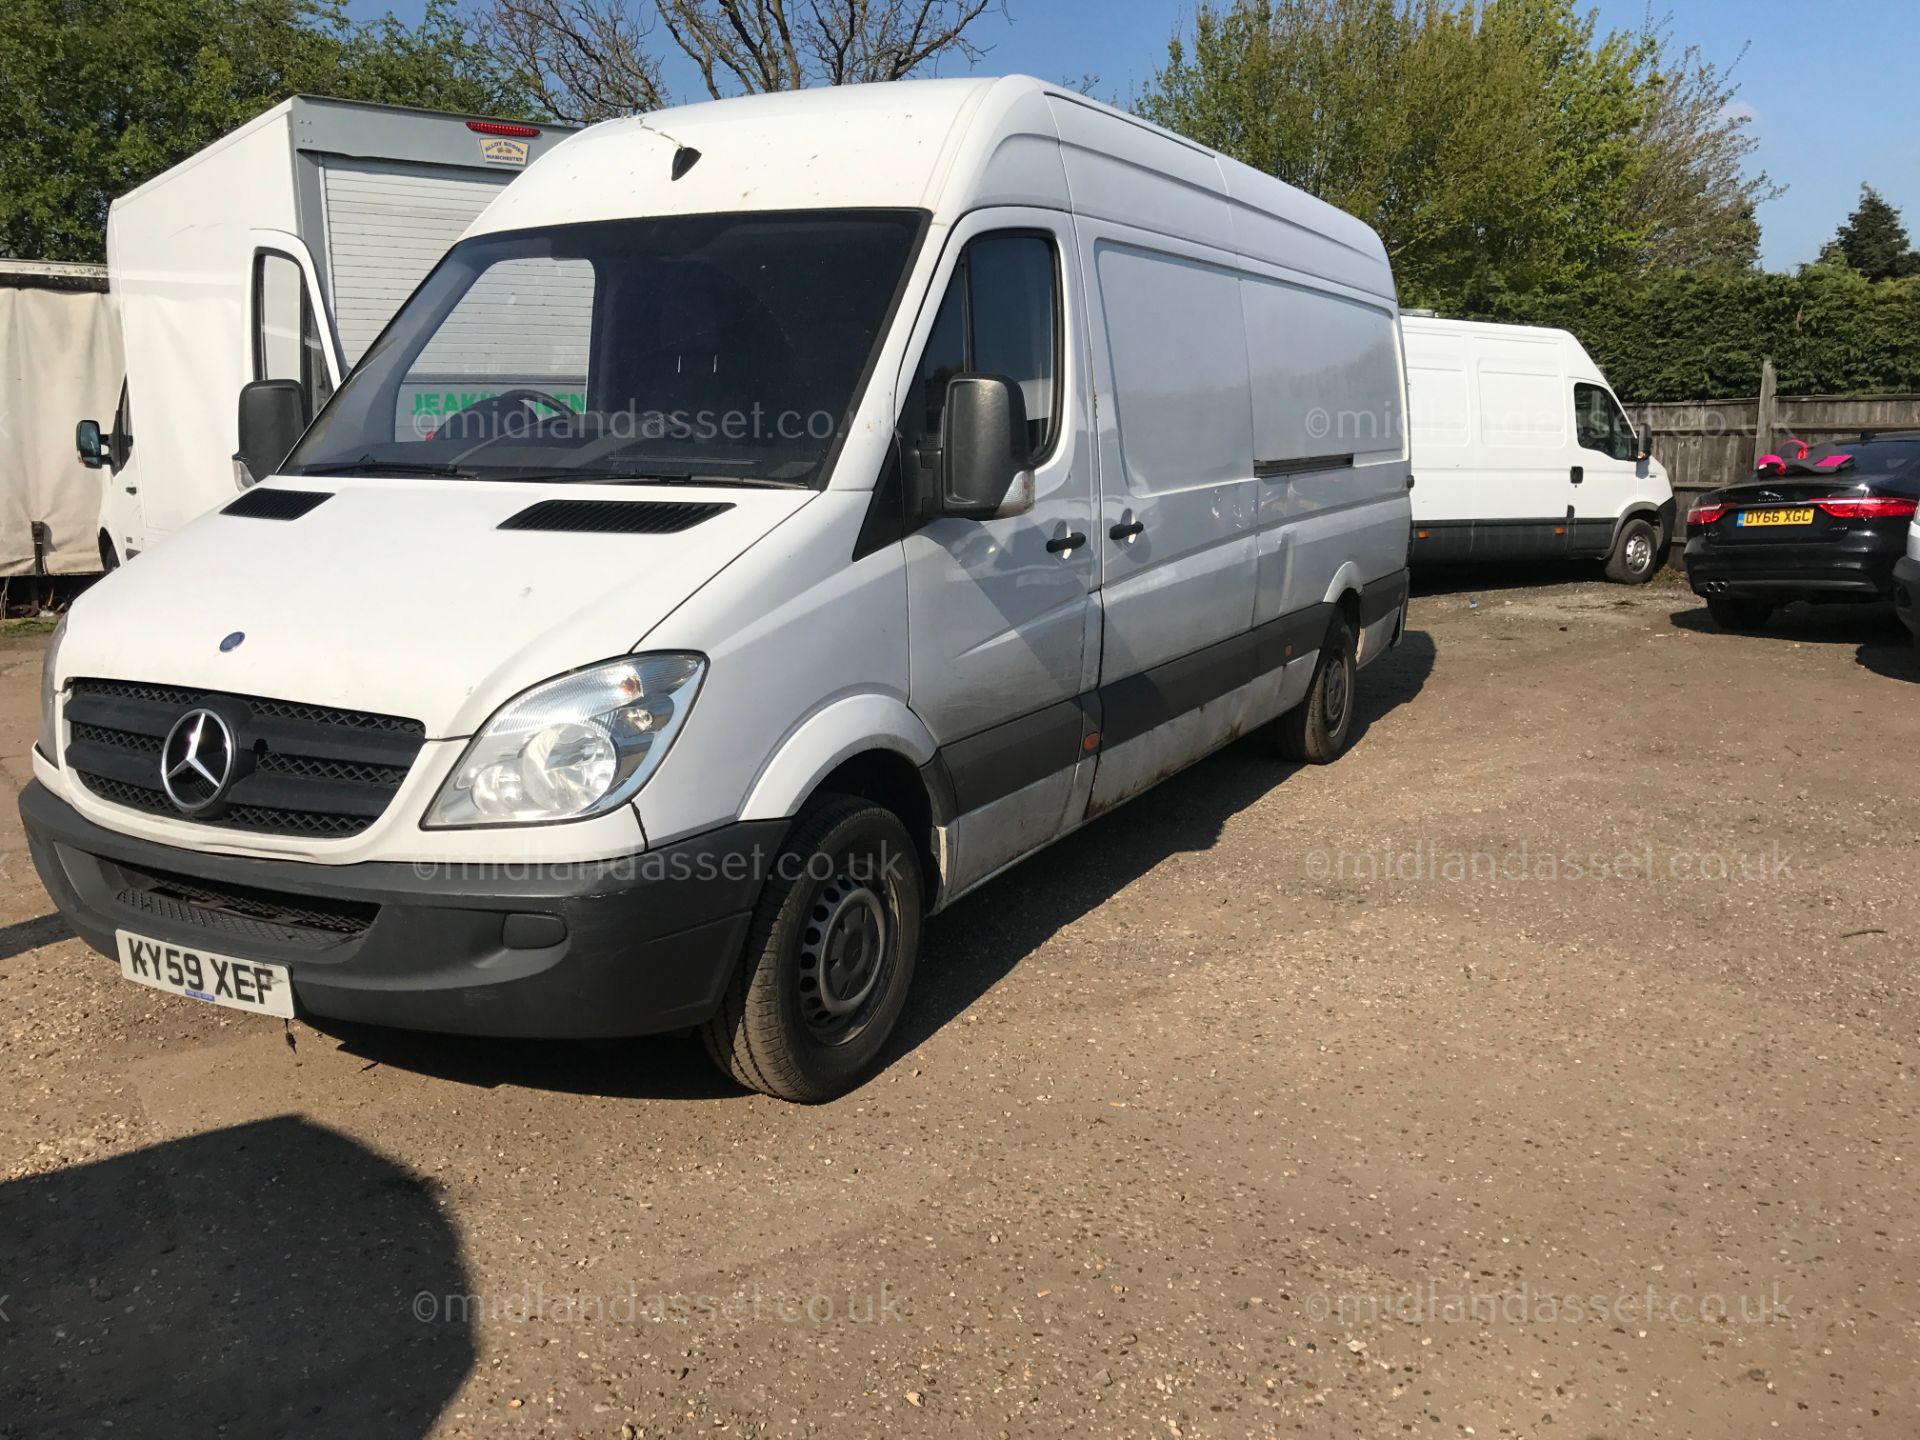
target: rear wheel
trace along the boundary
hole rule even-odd
[[[890,811],[854,796],[828,796],[804,810],[765,884],[742,960],[717,1013],[703,1028],[703,1039],[714,1062],[742,1085],[779,1098],[813,1104],[844,1094],[867,1075],[898,1019],[912,978],[923,912],[922,879],[916,852],[904,825]]]
[[[1338,758],[1345,748],[1352,730],[1355,695],[1356,664],[1354,632],[1344,614],[1335,619],[1321,650],[1306,699],[1275,722],[1276,741],[1283,756],[1302,763],[1327,764]]]
[[[1605,563],[1605,574],[1610,581],[1626,584],[1643,584],[1651,580],[1661,567],[1658,526],[1644,517],[1635,517],[1622,525],[1613,550]]]
[[[1724,630],[1732,632],[1759,630],[1764,627],[1772,614],[1773,606],[1764,601],[1720,595],[1707,597],[1707,607],[1714,621]]]

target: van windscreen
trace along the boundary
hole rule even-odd
[[[451,250],[383,332],[288,459],[283,473],[443,474],[501,479],[646,479],[818,484],[839,446],[921,234],[924,215],[915,211],[842,211],[653,217],[491,234],[463,241]]]

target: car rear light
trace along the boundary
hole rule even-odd
[[[1728,507],[1725,503],[1713,502],[1695,503],[1689,510],[1686,519],[1687,525],[1708,525],[1714,523],[1727,513]]]
[[[1825,499],[1813,502],[1819,509],[1834,518],[1852,520],[1913,518],[1916,513],[1916,499],[1901,497],[1865,497],[1861,498]]]
[[[536,138],[542,133],[537,126],[494,121],[469,120],[465,123],[469,130],[479,134],[491,136],[529,139]]]

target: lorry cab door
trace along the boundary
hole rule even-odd
[[[299,238],[286,232],[254,230],[247,282],[247,325],[244,373],[248,380],[289,379],[300,382],[305,397],[309,422],[340,385],[344,372],[337,334],[321,299],[318,275],[310,252]],[[267,477],[254,475],[239,482],[244,485]]]
[[[896,387],[899,410],[897,454],[909,518],[904,548],[908,587],[911,704],[935,738],[952,784],[955,816],[942,835],[946,893],[954,895],[1057,836],[1066,821],[1087,722],[1082,697],[1097,661],[1096,560],[1083,319],[1071,274],[1071,223],[1055,211],[1009,207],[974,211],[952,229],[907,348],[908,357]],[[938,493],[940,423],[950,377],[966,372],[1002,375],[1017,382],[1025,399],[1033,457],[1034,503],[1027,513],[983,520],[930,516],[929,500]]]
[[[102,496],[99,525],[100,557],[103,571],[109,571],[138,554],[145,543],[145,525],[140,494],[140,471],[133,436],[130,377],[123,379],[116,405],[109,442],[110,472]]]
[[[1573,462],[1581,472],[1580,483],[1574,486],[1574,514],[1569,551],[1575,556],[1603,556],[1611,549],[1617,520],[1641,490],[1638,438],[1610,389],[1597,381],[1576,379],[1570,383],[1577,453]]]

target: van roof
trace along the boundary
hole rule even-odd
[[[1579,344],[1570,331],[1557,327],[1449,318],[1436,315],[1430,312],[1402,311],[1401,320],[1403,328],[1431,333],[1468,333],[1493,338],[1509,338],[1564,339]]]
[[[602,122],[564,141],[508,188],[475,223],[470,234],[634,216],[814,209],[906,208],[927,210],[940,225],[986,205],[1019,205],[1100,213],[1104,198],[1115,197],[1114,217],[1138,221],[1142,209],[1125,206],[1128,174],[1161,182],[1150,213],[1176,230],[1186,210],[1195,240],[1274,261],[1383,298],[1394,294],[1384,247],[1365,223],[1290,186],[1143,120],[1029,76],[903,81],[811,89],[711,101]],[[1087,183],[1070,192],[1066,148],[1087,153]],[[682,149],[700,152],[692,165],[672,163]]]

